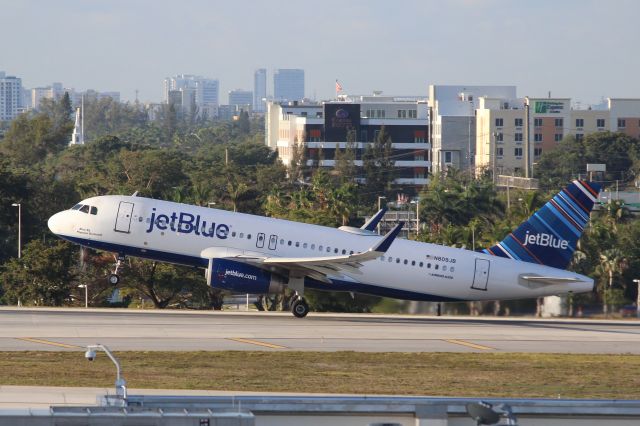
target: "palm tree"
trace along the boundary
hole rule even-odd
[[[603,312],[606,316],[609,311],[608,302],[609,296],[613,287],[614,281],[614,277],[619,275],[627,268],[627,262],[621,250],[617,248],[612,248],[607,250],[606,250],[600,254],[600,263],[598,267],[600,273],[608,278],[608,284],[607,288],[603,289],[602,296],[603,294]]]

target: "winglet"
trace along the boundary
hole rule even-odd
[[[360,229],[371,231],[374,231],[378,224],[384,216],[388,208],[384,207],[381,209],[364,224]]]
[[[384,238],[375,246],[370,250],[373,252],[385,253],[390,247],[393,242],[401,230],[404,225],[404,222],[399,222],[390,232],[386,234]]]

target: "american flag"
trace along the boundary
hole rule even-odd
[[[341,85],[338,81],[337,79],[336,81],[336,92],[339,92],[343,90],[342,86]]]

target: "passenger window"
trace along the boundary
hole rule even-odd
[[[381,256],[380,258],[383,262],[385,260],[385,256]]]
[[[311,250],[315,250],[315,244],[311,244],[310,248]]]
[[[390,256],[388,259],[388,263],[389,261],[391,263],[393,260],[392,256],[391,258]]]
[[[414,259],[411,263],[412,266],[415,266],[416,263]]]
[[[319,251],[322,251],[323,250],[323,246],[321,245],[318,246]]]
[[[90,214],[95,215],[97,215],[98,210],[97,207],[92,206],[90,210]],[[142,219],[141,217],[140,220]]]
[[[89,205],[85,205],[83,206],[78,210],[81,212],[85,213],[89,213],[90,207]]]
[[[236,237],[236,232],[234,232],[236,231],[232,232],[232,237]]]
[[[327,247],[326,250],[327,253],[330,253],[331,252],[331,248],[329,247]]]
[[[248,238],[250,240],[251,238],[251,234],[248,234],[247,236],[247,240]]]
[[[346,250],[344,248],[342,251],[343,256],[344,255],[346,254]]]
[[[298,243],[297,241],[295,244],[295,247],[299,247],[300,245],[299,241]]]
[[[435,264],[434,267],[435,270],[438,270],[439,269],[439,265],[437,264]]]
[[[287,244],[289,246],[293,245],[292,244],[292,242],[290,239]]]
[[[308,244],[306,243],[305,244],[304,242],[303,247],[305,250],[308,246]]]
[[[442,270],[445,271],[447,270],[447,266],[445,265],[444,264]]]
[[[280,239],[280,245],[284,245],[285,242],[284,239]]]
[[[408,264],[408,260],[406,258],[404,261],[405,266],[406,265]]]
[[[335,254],[338,254],[339,250],[338,248],[335,248],[334,251]]]
[[[423,262],[419,262],[419,267],[423,268],[421,267],[423,267]]]
[[[244,233],[240,233],[239,236],[240,238],[244,238]]]
[[[144,218],[141,216],[138,218],[139,222],[143,222]]]
[[[454,269],[453,265],[451,268],[450,266],[450,272],[453,273],[455,269]]]
[[[431,269],[429,268],[431,268],[431,263],[427,263],[427,268]]]
[[[80,204],[78,204],[74,205],[71,209],[72,210],[78,210],[84,205]]]

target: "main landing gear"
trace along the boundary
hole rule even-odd
[[[120,277],[118,274],[118,270],[122,263],[125,259],[125,257],[123,254],[119,254],[116,259],[115,270],[109,275],[108,280],[111,285],[116,286],[120,281]]]
[[[293,300],[291,304],[291,310],[294,316],[298,318],[304,318],[309,313],[310,309],[308,304],[304,298],[296,295]]]

